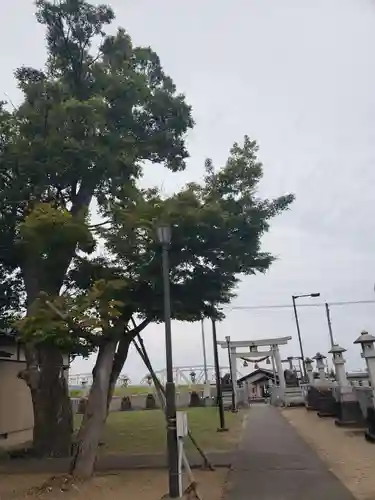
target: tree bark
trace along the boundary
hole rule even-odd
[[[31,392],[34,416],[33,445],[33,453],[39,457],[66,457],[71,455],[71,440],[73,428],[72,410],[68,390],[68,385],[64,373],[62,356],[57,347],[47,346],[37,348],[28,345],[29,357],[39,358],[39,364],[29,364],[27,369],[20,373],[19,377],[25,380]]]
[[[108,413],[110,404],[112,399],[117,381],[120,374],[127,358],[131,342],[135,337],[138,334],[150,323],[150,319],[145,318],[137,327],[134,322],[134,329],[125,331],[119,342],[115,356],[113,365],[110,377],[110,381],[108,390],[107,403],[107,413]]]
[[[57,347],[40,345],[36,345],[32,340],[24,345],[27,368],[19,373],[19,377],[25,381],[30,389],[34,415],[33,450],[39,457],[62,457],[71,455],[71,444],[73,429],[72,413],[68,387],[63,371],[63,357],[61,352]],[[32,315],[33,306],[41,291],[47,292],[53,297],[58,295],[68,268],[74,255],[76,243],[71,241],[65,248],[61,247],[51,254],[48,259],[54,261],[54,273],[50,274],[46,273],[39,256],[29,251],[25,253],[21,266],[27,297],[27,314]],[[71,213],[74,216],[91,203],[93,188],[91,180],[82,185],[72,204]]]
[[[107,396],[107,412],[108,414],[110,404],[112,399],[117,381],[128,355],[129,350],[132,339],[131,335],[124,335],[119,342],[115,356],[114,361],[111,372]]]
[[[108,341],[100,347],[95,367],[95,372],[93,383],[88,398],[86,410],[74,447],[74,451],[70,469],[71,474],[82,479],[87,479],[93,474],[100,439],[102,434],[103,427],[107,416],[107,407],[109,384],[115,356],[117,341]]]

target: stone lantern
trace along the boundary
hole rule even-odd
[[[293,365],[293,359],[295,359],[291,356],[289,356],[288,358],[287,356],[287,361],[289,364],[289,368],[292,372],[294,368]]]
[[[313,360],[309,358],[305,358],[305,365],[308,378],[308,383],[311,385],[315,384],[314,383],[313,368],[312,363],[313,365]]]
[[[367,332],[368,331],[363,331],[360,336],[357,340],[355,340],[354,344],[361,344],[362,350],[361,356],[365,359],[367,365],[370,383],[371,383],[372,397],[373,395],[371,404],[367,408],[367,414],[366,418],[367,428],[365,435],[366,439],[373,443],[375,442],[375,410],[374,406],[375,390],[375,350],[374,345],[375,341],[375,337]]]
[[[346,376],[345,365],[345,360],[343,354],[347,350],[337,344],[334,344],[329,352],[333,357],[333,362],[335,367],[336,379],[340,387],[345,387],[349,386],[349,384]]]
[[[365,359],[367,366],[370,381],[373,388],[375,387],[375,350],[374,345],[375,341],[375,337],[367,332],[368,331],[363,331],[359,337],[354,342],[354,344],[360,344],[362,349],[361,357]]]
[[[326,359],[326,356],[325,356],[319,352],[312,358],[316,360],[316,363],[319,375],[319,380],[321,381],[325,381],[326,379],[325,374],[325,370],[324,359]]]

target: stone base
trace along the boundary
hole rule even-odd
[[[336,413],[326,412],[322,411],[318,411],[317,413],[318,417],[323,418],[331,418],[336,417]]]
[[[367,441],[371,443],[375,443],[375,435],[368,431],[365,432],[365,437],[366,441]]]
[[[358,401],[342,401],[338,403],[338,413],[337,418],[336,425],[340,426],[355,427],[366,427],[366,423],[360,408]]]
[[[365,433],[365,437],[368,442],[375,443],[375,409],[372,407],[368,407],[367,410],[367,429]]]
[[[320,413],[325,416],[337,416],[337,404],[335,399],[330,388],[324,387],[317,387],[311,386],[308,390],[306,406],[309,410],[314,410]]]
[[[345,421],[337,419],[334,422],[336,426],[341,427],[350,428],[361,429],[365,429],[366,425],[357,421]]]

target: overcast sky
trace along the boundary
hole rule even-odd
[[[292,294],[320,292],[323,301],[374,300],[375,264],[375,66],[373,53],[375,44],[375,0],[158,0],[111,0],[117,16],[115,24],[126,28],[136,44],[149,45],[157,51],[165,68],[192,105],[197,126],[187,139],[191,158],[184,174],[169,174],[157,167],[147,170],[144,181],[172,192],[185,182],[202,177],[204,160],[209,155],[219,167],[225,162],[231,144],[247,134],[258,141],[265,174],[261,187],[261,195],[272,196],[294,191],[296,198],[291,210],[274,221],[271,232],[264,238],[264,248],[279,257],[267,275],[243,279],[234,306],[276,305],[290,303]],[[33,2],[29,0],[3,2],[0,23],[3,40],[0,50],[2,73],[0,81],[0,99],[11,98],[15,103],[20,98],[11,72],[21,64],[41,66],[44,61],[43,29],[35,23]],[[232,339],[252,339],[290,335],[294,338],[282,351],[283,356],[299,354],[292,309],[268,310],[233,310],[218,328],[219,339],[229,334]],[[332,321],[335,339],[347,349],[348,368],[355,370],[363,367],[358,347],[351,344],[364,328],[375,334],[375,304],[332,307]],[[202,363],[200,325],[173,323],[174,365],[198,365]],[[329,340],[324,308],[301,308],[300,320],[306,355],[328,351]],[[163,325],[150,325],[143,334],[156,370],[164,367]],[[136,384],[146,372],[136,353],[132,352],[124,370]],[[93,362],[78,360],[74,364],[71,371],[79,373],[90,371]],[[206,324],[209,363],[213,362],[209,323]],[[222,363],[226,364],[226,355],[222,352]]]

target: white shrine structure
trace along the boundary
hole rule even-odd
[[[232,341],[229,336],[225,341],[218,341],[217,343],[221,348],[229,350],[230,364],[231,372],[233,379],[233,384],[236,406],[243,401],[239,401],[239,389],[237,381],[237,359],[255,358],[264,359],[269,358],[272,362],[273,370],[277,377],[278,385],[273,386],[271,392],[271,403],[277,405],[288,405],[299,399],[303,400],[302,392],[299,387],[293,388],[287,388],[284,373],[279,346],[288,344],[292,337],[282,337],[265,339]],[[241,394],[242,398],[245,396]]]

